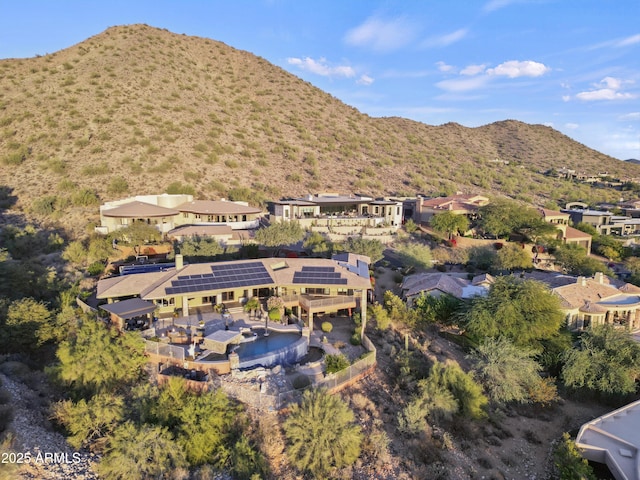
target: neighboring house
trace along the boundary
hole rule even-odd
[[[162,233],[167,234],[179,227],[188,225],[209,226],[227,226],[234,230],[249,230],[258,228],[262,213],[261,209],[249,206],[246,202],[235,202],[223,200],[194,200],[192,195],[176,194],[138,196],[105,203],[100,208],[100,226],[96,227],[96,231],[105,234],[112,232],[136,222],[143,222],[155,226]]]
[[[566,208],[561,211],[568,214],[573,224],[583,223],[591,225],[595,227],[599,234],[607,235],[611,233],[611,228],[613,213],[602,211],[583,208]]]
[[[566,315],[567,325],[570,330],[583,330],[595,325],[609,324],[632,331],[640,329],[640,287],[627,283],[623,284],[613,280],[599,272],[592,278],[578,277],[571,283],[567,283],[552,288],[553,293],[560,298],[562,308]]]
[[[472,219],[476,217],[479,208],[489,204],[489,198],[479,195],[467,195],[459,193],[451,196],[425,199],[426,198],[419,198],[416,204],[415,219],[417,223],[429,223],[430,219],[435,215],[447,211],[466,216]]]
[[[606,464],[613,477],[617,480],[640,480],[639,467],[640,459],[639,455],[640,449],[640,441],[638,434],[640,427],[640,401],[636,401],[616,410],[583,424],[576,438],[576,445],[585,459],[596,462]]]
[[[335,312],[339,310],[360,308],[362,318],[365,323],[368,292],[371,288],[368,265],[360,256],[343,257],[339,260],[321,259],[266,258],[262,259],[185,265],[181,255],[176,255],[176,267],[163,272],[142,273],[108,278],[99,281],[97,287],[97,299],[107,300],[108,304],[131,298],[138,298],[155,307],[158,315],[170,315],[178,309],[182,316],[209,310],[215,305],[223,304],[228,307],[241,307],[251,296],[263,299],[273,295],[280,296],[284,301],[285,306],[292,309],[294,315],[311,319],[314,314]]]
[[[440,296],[446,294],[451,295],[459,299],[464,299],[472,297],[476,295],[485,295],[493,282],[493,277],[488,274],[480,275],[471,280],[461,277],[444,273],[417,273],[419,274],[410,275],[405,278],[401,285],[401,297],[406,300],[409,305],[413,304],[416,298],[422,295]]]
[[[565,209],[561,211],[568,213],[574,224],[582,222],[594,226],[599,234],[608,235],[612,234],[620,236],[636,235],[640,235],[640,218],[627,215],[614,215],[613,213],[605,211],[584,209]]]
[[[308,195],[303,198],[284,199],[277,201],[271,202],[270,220],[274,222],[291,221],[298,221],[304,229],[313,226],[340,226],[371,227],[386,225],[397,228],[402,225],[403,213],[403,202],[396,200],[380,199],[359,195],[340,195],[336,193],[323,193],[315,195]]]
[[[537,208],[542,217],[546,222],[554,225],[562,234],[558,237],[566,244],[576,244],[584,248],[589,253],[591,252],[592,236],[589,234],[581,231],[570,226],[571,220],[569,213],[542,208]]]

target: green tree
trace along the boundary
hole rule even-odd
[[[53,408],[53,418],[63,425],[70,435],[66,438],[70,445],[77,449],[86,448],[93,442],[104,437],[113,431],[124,419],[124,399],[120,396],[107,393],[93,396],[89,401],[82,399],[77,402],[67,400],[56,403]]]
[[[140,246],[149,243],[154,243],[160,241],[161,235],[157,228],[144,222],[134,222],[128,226],[119,230],[115,233],[115,237],[133,247],[136,255],[140,255]]]
[[[153,478],[170,478],[171,472],[178,468],[184,468],[186,464],[184,451],[178,443],[173,440],[171,435],[165,427],[145,425],[139,427],[131,422],[127,422],[115,430],[108,438],[108,442],[97,469],[100,477],[109,480],[145,480]]]
[[[178,249],[183,256],[190,261],[202,262],[207,261],[211,261],[219,255],[223,254],[225,250],[219,241],[212,238],[206,238],[195,236],[196,237],[185,239],[179,243]]]
[[[580,340],[580,346],[567,351],[564,358],[565,363],[562,369],[562,378],[566,386],[575,389],[584,389],[607,396],[626,395],[634,393],[636,389],[636,382],[640,376],[640,346],[627,331],[617,329],[608,325],[601,325],[583,333]]]
[[[534,358],[537,352],[534,350],[516,346],[513,342],[503,337],[496,338],[485,338],[470,356],[474,363],[474,368],[478,379],[482,382],[489,393],[490,398],[497,403],[519,402],[524,403],[532,400],[531,393],[541,384],[541,378],[539,374],[541,368]]]
[[[292,464],[302,471],[308,472],[316,478],[327,478],[333,469],[338,469],[353,464],[360,454],[362,438],[360,427],[354,423],[354,415],[346,403],[341,400],[339,396],[329,394],[321,390],[306,390],[300,405],[294,405],[288,418],[284,421],[283,428],[288,442],[287,453]]]
[[[640,257],[634,256],[630,256],[625,261],[625,265],[627,269],[631,272],[630,283],[633,283],[635,285],[640,285]]]
[[[320,232],[312,231],[309,233],[304,241],[303,246],[308,252],[316,256],[326,257],[330,256],[333,250],[332,243],[323,235]]]
[[[384,246],[379,240],[373,239],[365,239],[358,237],[349,237],[346,241],[340,244],[336,244],[334,248],[351,253],[364,255],[369,257],[371,261],[371,264],[374,264],[383,258]]]
[[[577,244],[566,244],[561,246],[554,252],[555,263],[562,267],[564,271],[572,275],[591,276],[597,272],[602,272],[610,276],[613,273],[603,263],[592,257],[588,257],[585,249]]]
[[[24,352],[33,350],[52,340],[56,340],[61,332],[56,328],[55,317],[49,310],[47,305],[32,298],[23,298],[9,303],[5,324],[0,324],[0,339],[4,352]]]
[[[540,349],[540,341],[550,338],[557,334],[564,320],[564,315],[560,307],[560,301],[545,284],[534,280],[523,280],[510,276],[497,277],[486,296],[476,296],[469,300],[462,310],[459,319],[467,334],[474,338],[481,339],[485,337],[496,338],[502,335],[510,339],[519,346],[525,346]]]
[[[275,248],[279,248],[290,245],[296,244],[304,239],[305,233],[299,223],[292,221],[282,222],[274,223],[264,228],[257,230],[255,234],[255,241],[258,243],[267,247]]]
[[[453,415],[458,414],[471,419],[479,419],[486,416],[485,408],[488,401],[482,392],[482,388],[474,379],[472,373],[466,373],[456,364],[444,364],[437,362],[432,365],[428,378],[418,381],[418,393],[413,401],[419,405],[425,415],[430,416],[436,421],[450,419]]]
[[[446,234],[449,239],[451,239],[453,235],[466,232],[469,228],[469,221],[466,216],[457,214],[449,211],[445,211],[434,215],[430,221],[430,226],[437,232]]]
[[[431,250],[428,245],[417,242],[404,242],[396,246],[396,251],[402,262],[406,265],[424,269],[428,269],[432,267],[432,261]]]
[[[462,305],[462,301],[454,296],[448,294],[438,295],[427,295],[421,294],[414,302],[414,307],[422,321],[426,323],[437,323],[447,325],[452,323],[455,314]]]
[[[120,333],[116,330],[92,319],[87,319],[82,321],[74,336],[60,344],[56,354],[59,360],[59,364],[51,369],[52,373],[64,384],[70,386],[81,395],[90,395],[104,391],[113,391],[118,388],[125,388],[142,377],[146,363],[143,339],[135,333]]]
[[[387,330],[391,324],[391,320],[387,311],[384,306],[379,304],[380,303],[376,303],[369,308],[369,313],[371,318],[375,319],[376,323],[376,327],[380,330]]]
[[[408,219],[404,224],[404,228],[407,233],[411,234],[415,233],[418,229],[419,228],[417,224],[412,220],[414,219]]]
[[[495,264],[495,268],[499,270],[506,270],[525,269],[532,268],[533,264],[531,255],[527,249],[522,247],[520,244],[512,243],[507,243],[496,253]]]
[[[495,199],[486,206],[480,207],[479,212],[478,227],[487,234],[499,237],[504,237],[515,231],[521,224],[524,207],[512,200],[502,199]]]
[[[582,456],[575,443],[571,438],[569,434],[565,432],[554,452],[554,463],[559,472],[561,480],[597,480],[597,477],[586,459]]]

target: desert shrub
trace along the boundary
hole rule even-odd
[[[330,323],[332,322],[324,321],[326,322],[322,322],[321,326],[321,330],[326,333],[330,333],[332,331],[333,327],[334,326]]]
[[[74,193],[71,200],[74,206],[94,206],[99,204],[100,200],[95,191],[89,188],[83,188]]]
[[[268,316],[271,321],[277,322],[281,320],[281,316],[280,311],[279,309],[272,309],[268,311]]]
[[[89,265],[89,266],[87,270],[90,276],[95,276],[99,275],[103,273],[105,267],[103,263],[99,261],[97,261]]]
[[[325,357],[326,370],[327,374],[334,373],[345,369],[350,366],[349,360],[342,354],[330,354]]]
[[[358,346],[362,344],[362,340],[360,334],[358,330],[357,330],[353,332],[350,338],[350,343],[355,346]]]
[[[282,425],[289,444],[287,448],[287,452],[290,460],[294,466],[303,471],[308,472],[315,478],[328,478],[331,471],[335,468],[342,468],[354,463],[360,454],[362,439],[362,434],[359,426],[354,423],[354,415],[345,402],[336,395],[331,395],[323,391],[315,390],[309,390],[305,392],[301,405],[293,405],[290,415]]]
[[[31,210],[34,214],[38,215],[47,216],[52,214],[56,211],[58,200],[55,195],[49,195],[40,197],[34,200],[31,206]]]
[[[121,194],[127,192],[129,189],[128,183],[125,178],[121,177],[116,177],[112,179],[107,188],[108,193],[113,194]]]
[[[586,459],[582,456],[575,443],[566,431],[554,452],[554,459],[555,465],[559,472],[559,478],[569,480],[596,480],[596,475]]]

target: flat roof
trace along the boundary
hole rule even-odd
[[[137,298],[133,298],[99,306],[102,309],[113,314],[122,319],[125,320],[137,317],[151,313],[156,309],[156,305],[154,303]]]
[[[640,466],[638,450],[640,446],[640,401],[636,401],[584,424],[581,428],[576,438],[576,446],[581,450],[584,457],[589,460],[606,464],[613,475],[618,480],[640,480]]]

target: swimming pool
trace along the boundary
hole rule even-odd
[[[231,349],[239,356],[239,369],[252,368],[258,366],[269,367],[275,365],[293,365],[306,355],[308,347],[308,340],[299,333],[295,332],[282,332],[270,331],[268,336],[264,336],[264,330],[256,330],[257,335],[254,341],[245,342]]]

